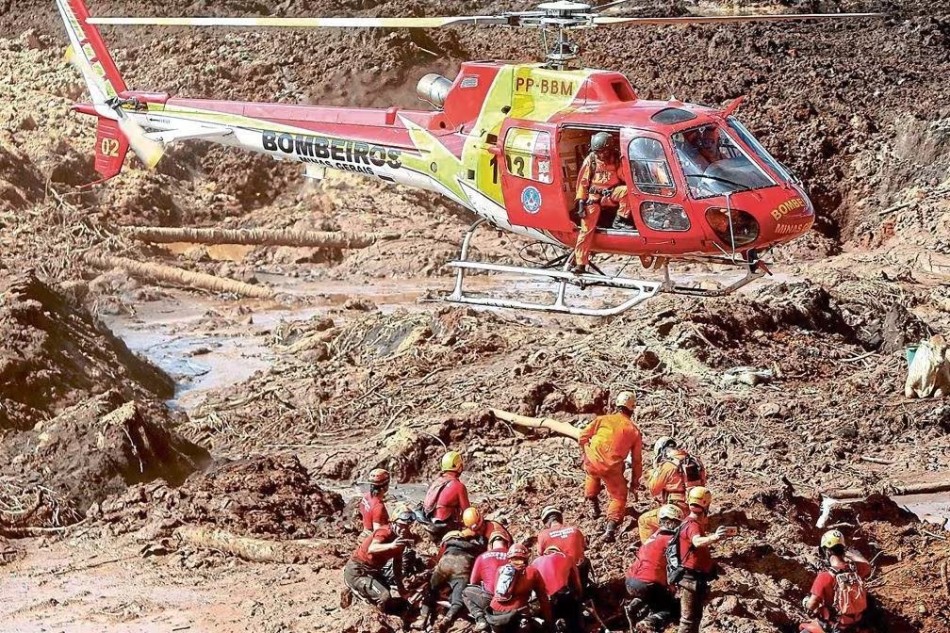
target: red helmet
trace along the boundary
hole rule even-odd
[[[516,543],[509,548],[507,554],[508,559],[521,559],[527,561],[530,556],[528,549],[523,543]]]
[[[390,475],[387,470],[380,468],[375,468],[369,474],[368,480],[370,484],[377,486],[381,486],[389,484],[390,480]]]

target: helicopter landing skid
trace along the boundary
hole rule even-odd
[[[602,274],[575,274],[568,271],[572,263],[569,257],[562,256],[554,261],[553,265],[563,264],[563,269],[523,267],[468,261],[468,255],[472,236],[484,220],[478,220],[468,231],[464,237],[459,260],[448,263],[457,270],[455,288],[446,300],[456,303],[488,307],[519,309],[587,316],[613,316],[630,309],[656,295],[662,288],[663,283]],[[550,303],[544,303],[481,295],[466,294],[463,289],[466,271],[480,271],[525,276],[550,280],[556,284],[555,299]],[[567,302],[567,292],[569,285],[583,289],[594,286],[623,290],[630,295],[627,299],[613,306],[597,308],[572,305]]]

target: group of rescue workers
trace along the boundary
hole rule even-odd
[[[420,508],[403,508],[390,517],[385,502],[391,476],[380,468],[369,473],[370,487],[359,506],[363,527],[361,542],[344,569],[344,580],[351,593],[388,613],[406,613],[410,603],[419,604],[419,615],[412,629],[445,631],[466,611],[474,623],[474,631],[508,632],[530,630],[588,632],[587,618],[597,612],[584,607],[598,589],[587,554],[588,540],[579,528],[566,522],[562,509],[548,505],[541,511],[534,558],[525,542],[515,542],[505,524],[487,518],[470,503],[466,486],[460,479],[464,463],[458,451],[448,451],[441,460],[441,475],[431,484]],[[698,633],[710,584],[717,574],[709,546],[736,535],[736,528],[723,526],[709,532],[709,513],[712,500],[703,463],[670,437],[660,437],[653,445],[652,467],[645,482],[654,507],[637,518],[640,545],[624,579],[629,600],[624,607],[632,631],[660,631],[678,619],[678,633]],[[642,473],[642,434],[631,419],[635,405],[635,394],[626,391],[617,395],[615,412],[596,417],[579,435],[585,479],[584,493],[590,519],[601,517],[599,494],[604,487],[608,498],[604,530],[591,544],[612,542],[627,511],[628,496],[636,499]],[[833,529],[822,536],[820,547],[822,568],[802,605],[817,619],[802,625],[800,630],[815,633],[856,631],[868,601],[863,582],[871,567],[858,552],[846,549],[843,534]],[[424,565],[414,549],[413,523],[419,525],[439,547],[428,583],[411,599],[403,583],[405,572]],[[436,614],[441,594],[447,594],[447,610],[438,618]],[[624,469],[629,460],[632,473],[628,483]]]

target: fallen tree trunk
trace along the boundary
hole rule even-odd
[[[325,541],[310,540],[276,541],[240,536],[226,530],[202,527],[182,526],[175,531],[175,535],[184,543],[196,547],[224,552],[252,562],[292,563],[304,563],[321,556],[321,548],[332,547],[332,543]]]
[[[349,249],[358,249],[368,247],[377,241],[378,237],[372,234],[352,234],[337,232],[326,232],[291,230],[254,229],[238,230],[211,228],[130,227],[123,227],[122,232],[132,238],[151,243],[174,243],[183,242],[214,245],[222,244],[235,245],[257,245]]]
[[[491,413],[498,418],[519,426],[527,428],[544,428],[561,435],[577,441],[579,438],[581,430],[567,423],[550,418],[538,418],[521,415],[498,409],[490,409]]]
[[[950,491],[950,480],[929,483],[894,486],[887,486],[882,490],[878,488],[852,488],[823,491],[823,495],[839,501],[860,499],[881,491],[889,495],[906,495],[940,493]]]
[[[276,292],[268,286],[259,286],[207,274],[187,271],[167,265],[139,262],[126,258],[110,256],[99,256],[88,254],[83,259],[90,265],[103,269],[122,268],[130,275],[150,281],[168,283],[215,292],[227,292],[255,298],[273,298]]]

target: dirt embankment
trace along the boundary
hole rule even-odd
[[[87,311],[30,273],[19,275],[5,275],[0,282],[0,429],[26,429],[90,397],[114,389],[127,398],[170,398],[174,392],[173,381],[160,370],[132,354],[125,344],[104,327]]]

